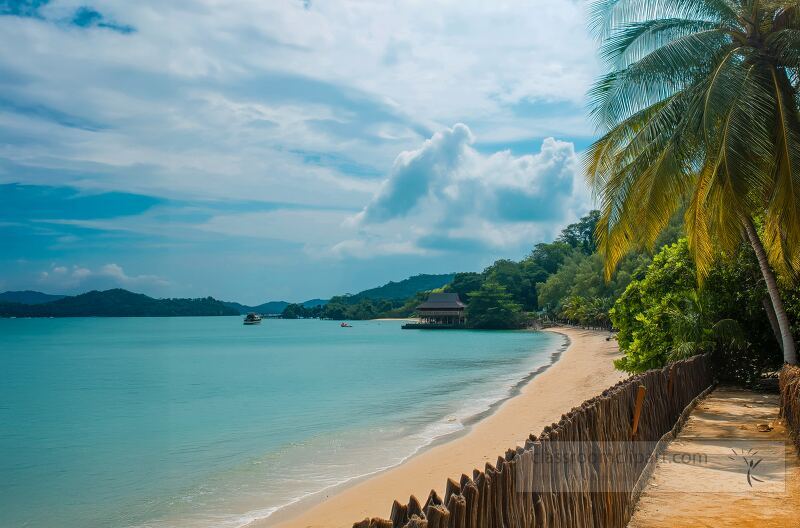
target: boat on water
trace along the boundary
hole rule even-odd
[[[343,323],[340,323],[340,327],[345,328],[350,328],[353,326],[345,322],[341,322]]]
[[[255,313],[248,313],[245,318],[243,322],[244,325],[253,325],[260,324],[262,320],[261,316]]]

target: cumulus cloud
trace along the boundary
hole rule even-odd
[[[88,267],[76,265],[68,266],[54,264],[47,270],[39,272],[38,281],[39,285],[53,291],[66,291],[96,289],[105,289],[117,287],[139,289],[149,289],[168,286],[168,281],[156,275],[128,275],[122,267],[114,263],[109,263],[94,269]]]
[[[516,156],[509,151],[502,151],[489,155],[482,154],[471,146],[475,139],[467,125],[457,124],[451,128],[436,133],[417,149],[403,152],[397,157],[390,175],[370,202],[346,224],[360,228],[361,240],[337,245],[341,248],[357,247],[361,255],[365,254],[365,239],[375,238],[375,232],[387,234],[401,224],[406,231],[406,241],[392,245],[408,249],[409,239],[418,251],[495,249],[511,248],[526,241],[531,244],[551,228],[585,213],[590,207],[589,196],[581,176],[574,144],[550,138],[544,140],[538,153]]]
[[[452,128],[436,133],[418,149],[401,153],[395,161],[391,177],[384,182],[379,192],[363,211],[361,221],[367,222],[384,221],[404,215],[411,211],[422,198],[431,193],[440,190],[442,186],[458,168],[462,157],[466,154],[466,145],[472,143],[473,137],[468,127],[462,124],[457,124]]]
[[[465,219],[465,213],[502,221],[534,221],[558,218],[572,195],[574,183],[578,170],[578,163],[573,144],[550,138],[544,140],[539,154],[515,156],[509,151],[501,151],[488,156],[482,155],[469,146],[475,139],[466,125],[456,124],[453,128],[438,132],[418,149],[401,153],[396,160],[390,176],[383,184],[379,192],[360,214],[359,222],[378,222],[406,215],[419,205],[428,201],[428,209],[438,208],[445,223],[457,223]]]

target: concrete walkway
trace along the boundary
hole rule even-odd
[[[730,388],[718,388],[698,404],[676,440],[671,443],[659,461],[641,497],[628,528],[738,527],[779,528],[800,528],[800,463],[779,416],[779,395],[765,394]]]

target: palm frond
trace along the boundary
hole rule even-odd
[[[600,79],[589,91],[590,116],[599,126],[607,129],[617,123],[695,83],[700,81],[710,73],[709,58],[726,53],[733,42],[726,33],[718,29],[713,29],[684,36],[671,41],[655,50],[623,69],[611,72]]]
[[[598,39],[605,39],[616,28],[629,24],[646,20],[666,18],[691,18],[701,20],[734,23],[737,19],[737,12],[736,7],[731,0],[598,0],[591,5],[589,11],[589,23],[590,29]]]
[[[680,342],[675,344],[670,352],[668,357],[669,361],[677,361],[689,358],[705,351],[704,344],[691,341],[686,341],[684,342]]]
[[[765,44],[771,52],[777,59],[779,65],[788,68],[800,68],[800,28],[790,28],[781,30],[771,34],[765,39]]]
[[[777,69],[773,67],[770,72],[773,83],[776,125],[775,136],[775,170],[774,187],[764,217],[764,245],[771,263],[786,277],[793,277],[800,268],[797,262],[800,245],[800,121],[796,107],[792,104],[791,90]]]
[[[745,333],[738,321],[731,319],[722,319],[714,324],[711,328],[712,334],[719,344],[731,348],[740,349],[745,348],[748,344]]]
[[[700,20],[669,18],[671,19],[655,19],[628,25],[621,28],[605,40],[600,50],[600,55],[618,69],[623,68],[641,59],[653,51],[674,40],[700,32],[717,30],[721,28],[718,23]]]

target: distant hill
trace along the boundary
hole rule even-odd
[[[54,301],[32,305],[17,303],[0,303],[0,316],[7,317],[13,316],[18,317],[132,317],[199,316],[239,315],[238,311],[211,297],[192,299],[155,299],[142,294],[133,293],[123,289],[113,289],[104,291],[92,291],[72,297],[65,297]]]
[[[290,303],[283,301],[270,301],[259,305],[253,306],[245,305],[235,302],[223,302],[223,304],[233,309],[237,310],[239,314],[245,314],[251,312],[268,315],[280,315]],[[318,306],[324,306],[329,301],[321,299],[313,299],[300,303],[307,308],[312,308]]]
[[[290,303],[283,301],[269,301],[256,306],[249,307],[249,311],[258,313],[263,314],[271,314],[269,315],[280,314]]]
[[[243,305],[239,303],[230,301],[222,301],[223,305],[231,309],[236,310],[238,314],[245,314],[251,311],[248,306]]]
[[[421,274],[396,282],[391,281],[382,286],[362,291],[354,295],[347,296],[348,302],[356,303],[364,299],[381,300],[404,300],[414,296],[419,292],[431,290],[440,288],[452,282],[454,278],[454,274]]]
[[[318,299],[312,299],[302,303],[303,306],[307,308],[313,308],[319,306],[324,306],[329,302],[328,300]]]
[[[17,303],[31,305],[46,303],[64,298],[66,296],[60,295],[52,295],[30,290],[23,291],[7,291],[0,294],[0,303]]]
[[[104,291],[93,291],[75,296],[56,296],[33,291],[7,292],[0,294],[0,317],[74,317],[201,316],[238,315],[252,312],[268,315],[281,315],[290,303],[283,301],[271,301],[253,306],[246,305],[236,302],[223,302],[210,297],[194,299],[156,299],[122,289],[112,289]],[[443,274],[439,275],[421,274],[396,282],[390,282],[382,286],[365,290],[354,295],[334,297],[338,303],[355,305],[363,301],[390,301],[394,307],[420,292],[440,288],[453,281],[454,274]],[[329,301],[315,298],[301,303],[304,308],[311,309],[327,305]]]

